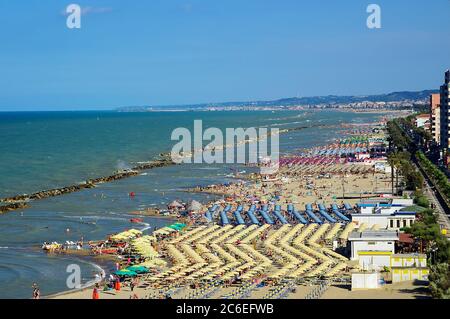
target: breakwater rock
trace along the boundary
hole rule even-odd
[[[20,209],[28,208],[29,206],[28,204],[24,202],[19,202],[21,203],[14,203],[2,206],[0,206],[0,214],[6,213],[12,211]]]
[[[164,158],[149,162],[141,163],[130,169],[125,171],[119,171],[109,176],[86,180],[85,182],[75,185],[41,191],[31,194],[24,194],[0,199],[0,203],[6,203],[8,204],[0,207],[0,212],[6,212],[29,207],[28,201],[30,201],[53,197],[80,191],[84,189],[94,188],[98,184],[111,182],[138,175],[141,171],[173,165],[175,164],[166,156],[160,156]]]

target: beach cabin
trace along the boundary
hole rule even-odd
[[[429,279],[428,278],[429,270],[427,266],[427,258],[425,254],[393,254],[391,257],[391,269],[392,281],[393,283],[405,281],[421,280],[425,281]]]
[[[377,289],[381,287],[381,277],[379,272],[360,272],[356,273],[352,273],[352,282],[351,289],[352,291],[356,290]]]
[[[361,268],[367,270],[377,270],[384,267],[390,267],[391,263],[391,257],[395,252],[395,244],[399,239],[399,234],[397,231],[381,230],[377,231],[367,230],[362,232],[355,231],[351,233],[348,238],[351,247],[351,260],[358,260]]]

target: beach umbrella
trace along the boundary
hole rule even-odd
[[[186,225],[181,223],[175,223],[177,224],[173,224],[167,227],[178,231],[179,231],[185,227],[186,227]]]
[[[175,200],[171,202],[168,206],[168,208],[182,208],[183,206],[182,204]]]
[[[153,232],[153,235],[167,235],[171,232],[167,229],[170,229],[167,227],[163,227],[165,228],[162,228]]]
[[[142,266],[131,266],[126,269],[126,270],[133,271],[131,272],[136,272],[138,274],[144,273],[148,273],[149,271],[146,267]]]
[[[120,270],[113,273],[118,276],[131,277],[139,275],[135,272],[130,270],[125,269],[121,269],[123,270]]]
[[[192,200],[188,206],[187,209],[189,211],[198,212],[202,210],[203,209],[203,205],[199,202],[195,200]]]

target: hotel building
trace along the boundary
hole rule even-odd
[[[430,114],[431,132],[434,142],[438,144],[440,143],[440,94],[432,94],[430,97]]]
[[[441,147],[445,152],[449,147],[449,140],[450,134],[449,129],[450,121],[449,116],[450,116],[449,112],[450,104],[449,94],[450,84],[450,70],[445,71],[445,80],[444,84],[440,87],[440,126],[441,128],[440,133],[441,143]]]

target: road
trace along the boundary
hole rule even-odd
[[[426,186],[425,192],[427,196],[431,201],[437,214],[437,221],[441,229],[447,229],[448,231],[446,236],[450,239],[450,222],[449,215],[450,213],[448,205],[445,204],[445,201],[442,195],[436,193],[437,191],[435,187],[431,187],[432,182],[418,164],[417,159],[413,155],[413,164],[423,177],[425,182]],[[412,140],[410,141],[414,141],[415,145],[419,145],[419,149],[421,149],[418,137],[404,129],[403,127],[399,126],[399,128]],[[414,150],[412,153],[415,154]]]
[[[423,175],[426,187],[425,192],[427,196],[431,201],[434,207],[434,210],[438,213],[437,216],[437,221],[441,228],[442,229],[444,228],[450,231],[450,220],[445,210],[442,206],[436,195],[435,190],[435,189],[431,187],[428,179],[419,167],[418,168],[416,164],[416,167],[421,174]],[[450,233],[447,233],[447,237],[450,237]]]

